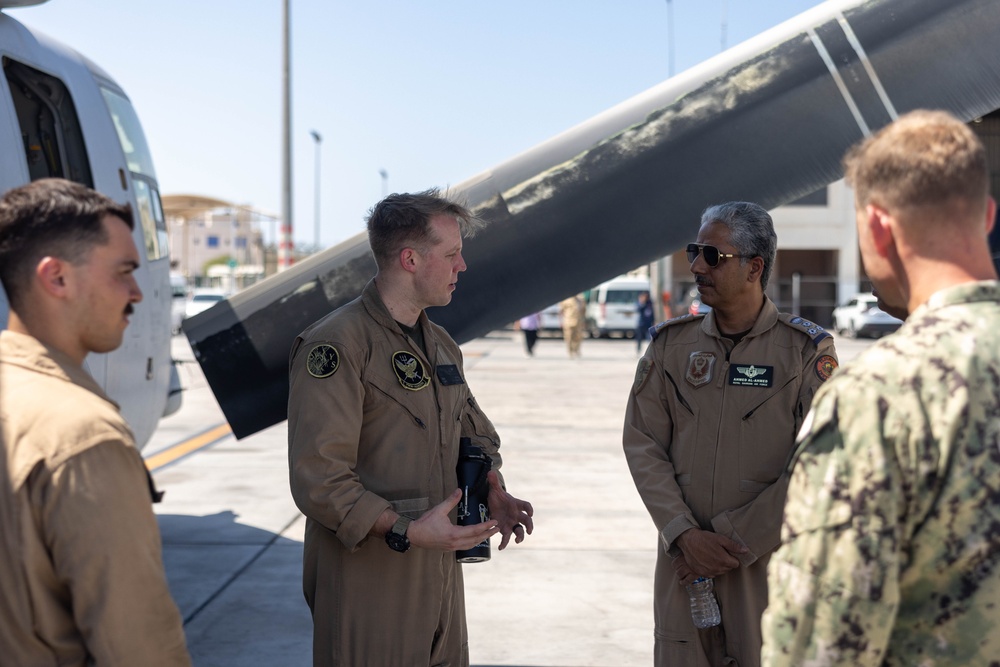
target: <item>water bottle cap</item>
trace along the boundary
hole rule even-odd
[[[698,577],[693,583],[698,584],[696,583],[701,583],[709,580],[708,578],[704,577]]]

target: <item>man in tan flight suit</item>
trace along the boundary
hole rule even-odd
[[[713,308],[707,315],[685,315],[660,324],[638,367],[626,414],[623,439],[625,453],[637,488],[661,536],[655,579],[655,664],[659,666],[758,666],[761,645],[760,619],[767,602],[766,566],[771,553],[777,547],[787,478],[781,475],[798,429],[816,391],[837,366],[832,338],[821,328],[799,317],[781,313],[764,293],[776,254],[776,237],[769,214],[755,203],[733,202],[708,208],[703,214],[697,242],[687,246],[688,255],[702,301]],[[722,620],[721,626],[698,631],[692,623],[687,585],[699,577],[713,578]]]
[[[88,353],[108,353],[120,345],[133,305],[143,298],[132,274],[140,261],[131,233],[133,226],[131,209],[73,182],[48,178],[10,191],[0,201],[0,275],[10,306],[8,330],[0,332],[0,662],[4,665],[136,665],[166,667],[190,665],[180,615],[169,593],[161,557],[160,535],[150,504],[153,487],[130,430],[116,407],[82,366]]]
[[[581,343],[583,338],[586,320],[585,304],[578,294],[560,301],[560,311],[563,335],[567,345],[568,354],[570,358],[579,358]]]
[[[512,535],[518,543],[532,530],[531,505],[506,493],[496,470],[500,467],[499,438],[465,382],[461,350],[444,329],[428,321],[424,308],[449,304],[460,273],[466,268],[462,255],[462,239],[479,222],[463,207],[431,192],[391,195],[374,207],[368,218],[369,239],[379,272],[358,298],[306,329],[295,341],[290,358],[289,433],[290,486],[297,505],[307,517],[302,585],[314,619],[314,666],[465,666],[469,664],[462,572],[454,552],[475,546],[499,531],[503,550]],[[456,474],[460,437],[469,437],[492,458],[489,498],[490,521],[470,526],[454,525],[455,508],[462,496]]]

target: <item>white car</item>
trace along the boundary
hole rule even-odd
[[[867,336],[878,337],[894,332],[902,325],[902,321],[881,310],[877,304],[877,298],[871,293],[858,295],[847,302],[833,310],[833,326],[835,331],[849,337]]]
[[[219,290],[202,288],[195,290],[185,309],[185,319],[189,318],[210,308],[226,298],[225,293]]]

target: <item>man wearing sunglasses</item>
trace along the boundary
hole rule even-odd
[[[1000,288],[986,238],[996,219],[987,151],[968,125],[944,112],[916,111],[906,115],[851,150],[844,161],[847,180],[854,188],[859,247],[865,270],[886,305],[907,318],[897,333],[879,340],[820,391],[793,454],[781,546],[768,567],[772,604],[763,618],[763,661],[769,665],[930,665],[948,667],[996,664],[1000,651],[1000,494]]]
[[[760,666],[760,617],[767,604],[766,566],[778,542],[787,477],[782,474],[798,430],[817,390],[838,365],[832,338],[821,327],[793,315],[781,313],[764,292],[776,257],[776,237],[770,215],[757,204],[734,202],[709,207],[703,214],[697,241],[686,248],[701,300],[712,308],[708,314],[681,316],[658,325],[638,367],[625,418],[623,446],[637,488],[661,536],[655,580],[655,664],[704,667],[737,664],[741,667]],[[721,625],[699,631],[692,622],[687,586],[699,577],[712,578],[721,613]]]

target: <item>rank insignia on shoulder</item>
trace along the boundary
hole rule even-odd
[[[799,316],[795,316],[785,320],[787,324],[802,331],[811,337],[814,343],[818,345],[823,339],[830,337],[830,334],[821,326]]]
[[[703,318],[706,315],[702,314],[693,315],[691,314],[684,314],[659,323],[649,329],[650,339],[654,340],[659,333],[665,328],[672,325]]]
[[[824,355],[816,361],[815,368],[816,373],[820,380],[825,382],[839,366],[837,360],[830,355]]]
[[[338,351],[334,346],[327,344],[320,344],[313,347],[308,354],[306,361],[306,367],[308,371],[313,377],[321,379],[332,376],[336,372],[339,367],[339,355]]]
[[[417,391],[429,385],[430,379],[420,359],[411,353],[404,351],[397,351],[392,356],[392,363],[393,369],[401,385],[408,390]]]

